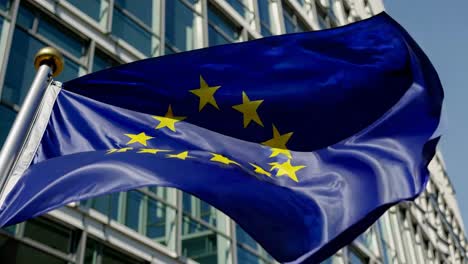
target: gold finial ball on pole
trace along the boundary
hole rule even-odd
[[[58,50],[52,47],[45,47],[41,49],[40,49],[35,56],[34,63],[35,69],[37,70],[40,66],[44,64],[49,66],[50,68],[51,66],[52,76],[54,77],[58,76],[62,71],[64,66],[64,61],[62,56]]]

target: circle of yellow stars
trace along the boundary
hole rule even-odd
[[[257,174],[272,177],[272,172],[276,171],[276,177],[286,176],[296,182],[300,182],[296,173],[307,166],[301,165],[292,165],[293,158],[291,152],[287,149],[287,144],[294,132],[289,132],[281,134],[274,124],[272,126],[272,138],[260,144],[270,148],[271,152],[269,158],[274,158],[281,155],[287,158],[283,163],[276,161],[268,163],[270,167],[269,171],[254,163],[249,163],[253,168],[253,172]],[[136,144],[147,147],[148,141],[155,138],[143,132],[136,134],[123,134],[129,139],[126,143],[127,147],[109,149],[106,154],[121,153],[137,149],[137,153],[154,155],[158,153],[171,152],[171,150],[154,148],[135,148],[128,146],[129,145],[135,146]],[[251,123],[255,123],[260,126],[265,127],[258,113],[258,109],[265,100],[251,100],[248,96],[245,91],[242,91],[242,103],[231,107],[243,114],[243,127],[247,128]],[[210,86],[200,74],[200,88],[191,90],[188,91],[199,98],[199,105],[198,109],[200,113],[207,105],[211,105],[218,110],[220,110],[215,98],[215,94],[221,87],[220,85],[214,86]],[[177,132],[176,127],[177,123],[188,118],[184,116],[175,116],[171,105],[169,105],[165,116],[151,116],[159,123],[154,127],[156,130],[163,129],[167,129],[173,132]],[[222,164],[227,166],[230,165],[242,167],[239,163],[227,157],[217,153],[211,153],[210,161]],[[167,158],[184,160],[193,158],[195,157],[189,155],[189,150],[178,153],[165,154]]]

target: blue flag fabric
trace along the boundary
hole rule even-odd
[[[434,154],[438,137],[433,135],[438,125],[443,95],[439,79],[429,60],[406,32],[386,14],[347,26],[324,31],[276,36],[243,43],[220,46],[140,61],[91,74],[65,83],[57,99],[44,135],[31,165],[9,194],[0,211],[0,226],[14,224],[74,201],[150,185],[175,187],[203,199],[231,217],[280,262],[319,262],[350,242],[366,229],[388,208],[398,202],[415,198],[424,188],[429,176],[427,166]]]

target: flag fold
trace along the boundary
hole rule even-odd
[[[365,230],[387,209],[396,203],[416,197],[424,188],[429,176],[427,166],[434,154],[438,136],[433,134],[438,126],[443,96],[441,85],[433,66],[407,32],[386,14],[382,14],[348,26],[323,31],[277,36],[242,43],[220,46],[140,61],[93,73],[65,83],[58,95],[46,128],[29,169],[18,180],[0,208],[0,226],[11,225],[42,214],[71,202],[120,191],[152,185],[174,187],[197,196],[224,212],[234,220],[280,262],[320,262],[348,243]]]

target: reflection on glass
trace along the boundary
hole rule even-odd
[[[208,31],[209,39],[209,44],[210,46],[230,43],[235,41],[239,38],[240,34],[239,30],[227,17],[216,10],[213,6],[209,6],[208,12],[209,28],[209,33]]]
[[[349,247],[348,250],[349,254],[348,255],[349,263],[352,264],[366,264],[367,262],[360,254],[356,252],[353,248]]]
[[[128,17],[119,9],[115,8],[114,12],[112,28],[112,32],[118,37],[122,39],[130,44],[147,56],[151,56],[153,52],[152,53],[151,43],[152,37],[151,33],[145,30],[140,26]]]
[[[70,80],[75,78],[78,77],[79,73],[80,66],[76,63],[65,57],[64,58],[64,68],[62,72],[56,79],[62,82]]]
[[[68,262],[46,253],[45,252],[26,245],[16,240],[9,238],[4,237],[0,235],[0,257],[1,263],[29,264],[34,263],[61,264],[65,264]]]
[[[237,241],[238,243],[242,243],[247,245],[253,249],[257,249],[257,244],[255,240],[248,234],[238,225],[236,225],[236,235]]]
[[[205,202],[187,193],[183,193],[183,209],[184,213],[188,214],[195,218],[202,220],[206,223],[216,228],[216,211],[212,206]]]
[[[11,5],[10,0],[0,0],[0,9],[4,10],[5,11],[9,10]]]
[[[89,237],[86,242],[86,247],[84,260],[83,264],[135,264],[144,263],[141,261],[139,261],[128,256],[109,247],[104,245],[97,241]]]
[[[143,196],[143,194],[137,191],[130,191],[128,192],[127,193],[126,208],[125,219],[125,225],[137,231],[139,230],[140,214],[140,210],[142,202]]]
[[[286,33],[291,33],[302,32],[307,31],[307,27],[298,17],[295,13],[295,11],[287,4],[283,2],[283,12],[285,29]]]
[[[247,250],[240,246],[238,246],[237,249],[237,255],[238,263],[253,264],[260,264],[261,262],[259,257],[253,254]]]
[[[249,11],[246,5],[244,0],[225,0],[242,16],[246,16],[246,15],[248,12]]]
[[[153,10],[155,7],[153,6],[154,0],[138,0],[137,4],[136,1],[132,0],[115,0],[115,5],[119,8],[124,9],[129,12],[134,16],[145,24],[151,27],[152,25],[152,16]],[[175,1],[173,0],[169,0],[171,1],[166,1],[168,2]]]
[[[7,107],[2,104],[0,104],[0,117],[1,115],[0,122],[0,148],[1,148],[3,144],[14,121],[16,116],[16,112],[11,109],[12,108]]]
[[[3,90],[2,99],[10,103],[21,105],[35,75],[35,70],[32,62],[37,51],[45,45],[22,30],[17,27],[14,32],[12,47],[16,47],[10,51],[9,61],[15,63],[9,63],[7,69],[5,77],[5,81]]]
[[[119,63],[113,59],[103,53],[98,50],[97,49],[94,56],[92,72],[93,71],[94,72],[102,70],[119,65]]]
[[[40,218],[38,219],[33,219],[26,222],[24,233],[24,236],[40,242],[50,247],[66,253],[70,252],[71,253],[75,252],[76,248],[76,244],[72,242],[72,231],[65,227]]]
[[[87,206],[96,210],[102,213],[110,218],[114,220],[118,219],[119,197],[119,193],[111,193],[113,194],[104,195],[88,200],[83,203],[87,204]]]
[[[166,233],[166,218],[169,216],[166,216],[166,211],[169,209],[165,205],[151,198],[148,198],[148,207],[146,229],[146,236],[153,239],[158,238],[165,237]],[[162,241],[164,245],[166,241]]]
[[[38,33],[46,38],[56,45],[62,48],[77,58],[81,58],[81,57],[85,52],[85,43],[73,33],[71,31],[67,30],[63,27],[59,26],[55,23],[50,21],[44,20],[40,20],[38,28]]]
[[[261,34],[264,36],[270,36],[272,35],[271,28],[271,24],[269,8],[269,0],[258,0],[258,5],[259,15],[261,27]]]
[[[17,19],[16,23],[26,28],[31,29],[33,24],[34,18],[34,14],[31,10],[27,8],[22,5],[20,5],[19,10],[17,15]]]
[[[92,18],[97,21],[101,20],[103,8],[102,5],[104,5],[106,0],[66,0],[75,6],[86,14]]]
[[[216,234],[210,231],[202,233],[198,232],[192,235],[182,237],[182,253],[183,255],[201,263],[218,263],[217,258],[217,241]]]
[[[190,50],[194,48],[194,40],[195,42],[193,25],[194,25],[195,14],[189,7],[184,4],[179,0],[173,0],[171,1],[166,1],[166,23],[165,28],[166,40],[170,46],[174,46],[178,51],[183,51]]]

